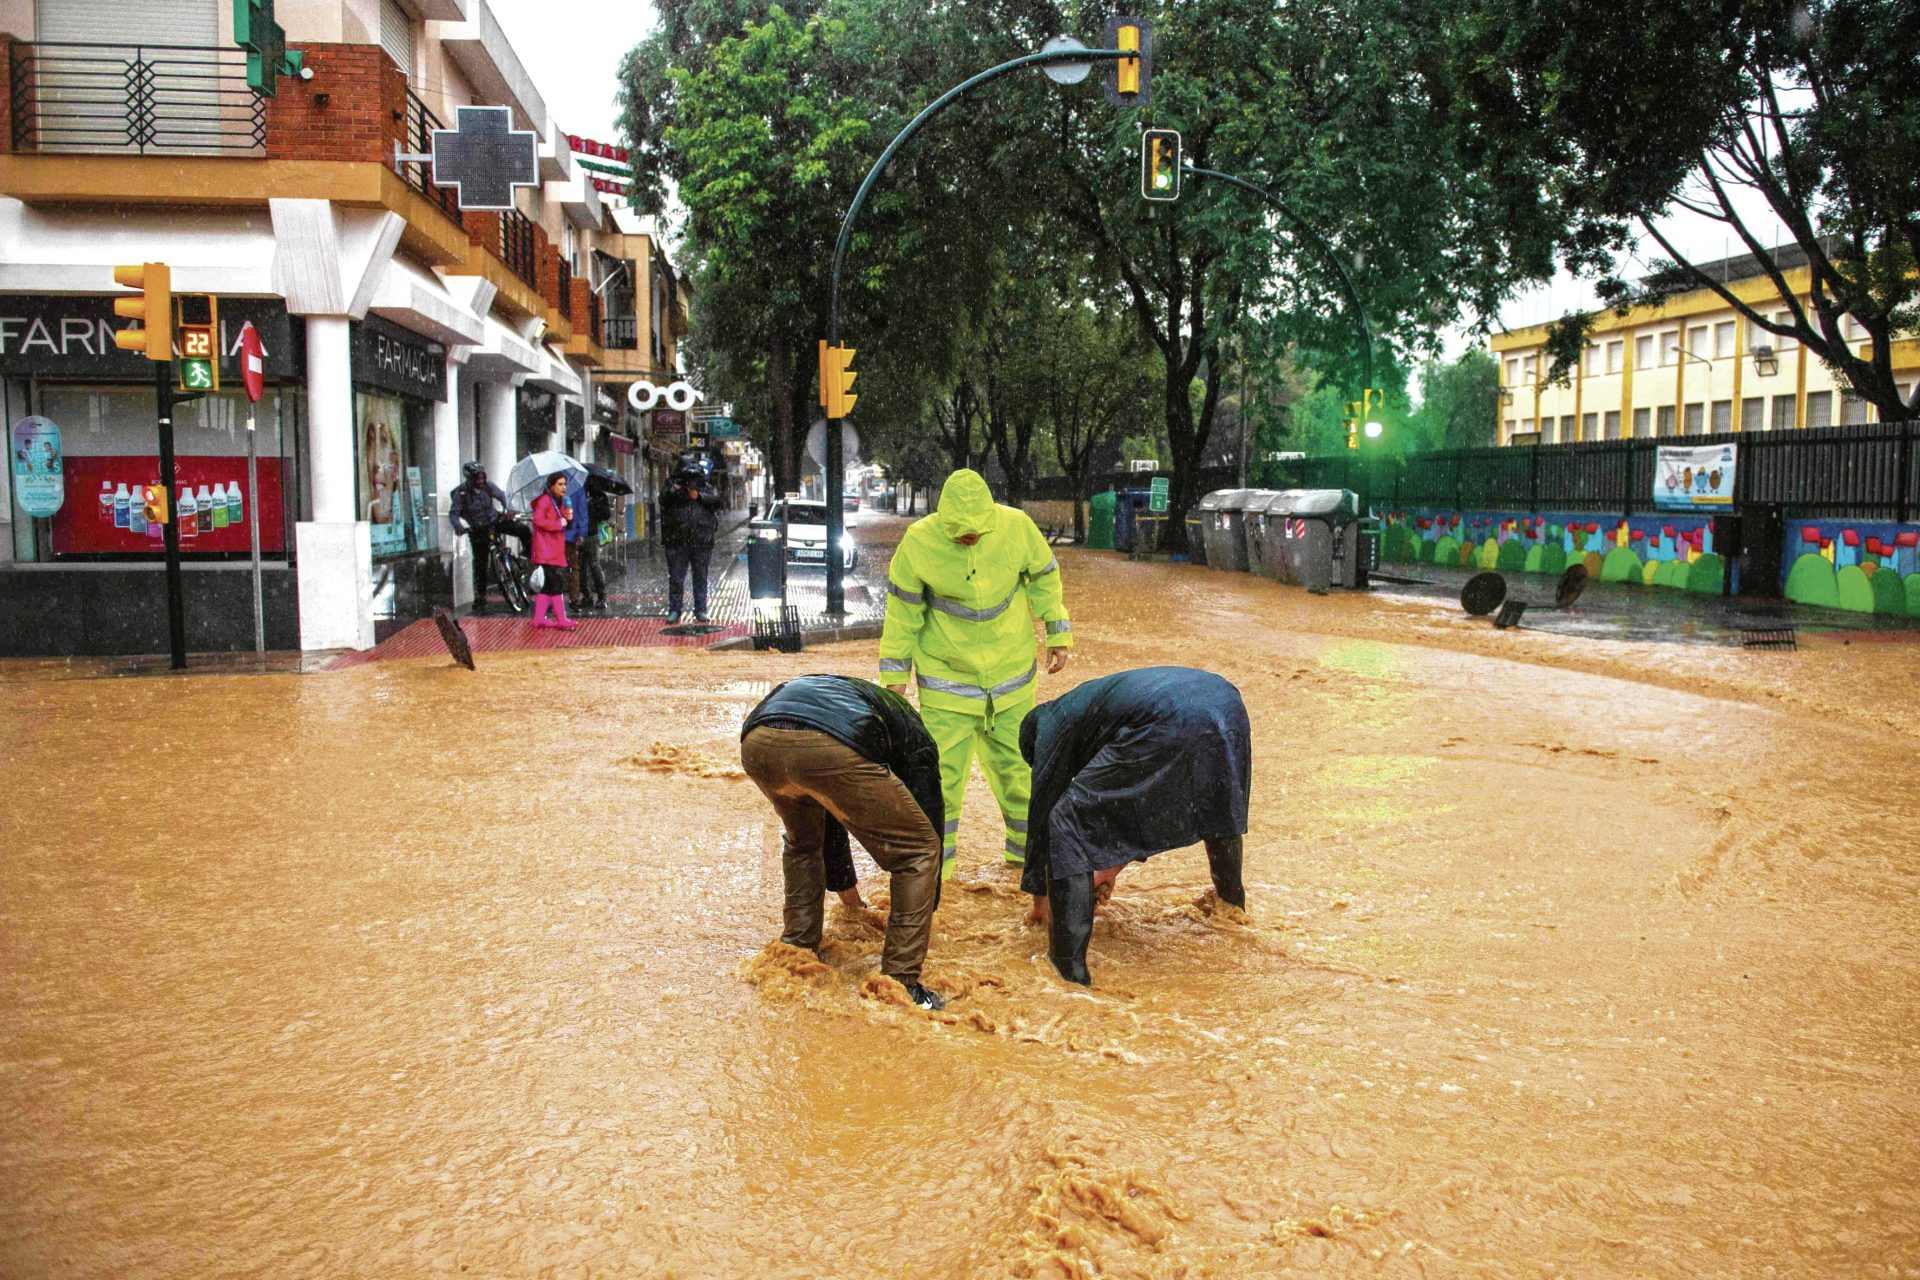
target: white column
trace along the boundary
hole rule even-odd
[[[355,424],[348,320],[342,316],[307,316],[308,472],[313,519],[296,525],[300,640],[302,649],[367,649],[374,644],[370,526],[356,517]]]
[[[309,316],[306,320],[308,373],[309,465],[313,518],[316,523],[352,522],[356,519],[355,482],[354,412],[348,319],[337,316]]]
[[[461,467],[464,457],[461,436],[461,382],[458,366],[448,367],[446,399],[433,407],[435,499],[429,518],[437,544],[441,547],[452,578],[455,606],[469,602],[472,590],[471,557],[467,539],[455,535],[447,519],[453,489],[462,482]]]
[[[516,440],[516,390],[510,382],[489,382],[478,385],[477,426],[479,459],[486,468],[490,480],[504,488],[513,464],[517,459]]]

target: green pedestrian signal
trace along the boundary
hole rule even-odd
[[[1141,136],[1141,191],[1143,198],[1150,201],[1167,202],[1177,200],[1180,188],[1181,140],[1178,131],[1170,129],[1148,129]]]
[[[180,384],[183,390],[212,390],[214,386],[210,363],[204,360],[181,360],[180,365]]]

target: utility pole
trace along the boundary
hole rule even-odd
[[[169,506],[164,524],[165,567],[168,602],[169,638],[172,670],[182,670],[187,666],[184,627],[184,608],[178,521],[170,506],[176,490],[176,474],[173,424],[174,398],[172,362],[155,362],[156,407],[162,487]]]

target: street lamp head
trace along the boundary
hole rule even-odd
[[[1774,349],[1771,345],[1763,344],[1753,347],[1751,353],[1753,358],[1756,374],[1760,376],[1772,376],[1778,373],[1779,361]]]

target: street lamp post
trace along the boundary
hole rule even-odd
[[[1054,78],[1069,84],[1085,76],[1072,74],[1072,65],[1105,60],[1116,63],[1141,60],[1142,49],[1089,49],[1056,37],[1047,48],[997,65],[975,75],[941,95],[919,113],[895,136],[867,173],[843,217],[831,262],[829,284],[828,346],[839,348],[841,337],[843,271],[855,223],[876,182],[905,143],[938,114],[965,94],[1005,74],[1031,66],[1061,67],[1065,73]],[[827,529],[827,614],[844,615],[844,570],[839,548],[844,533],[842,419],[829,407],[825,433]]]

